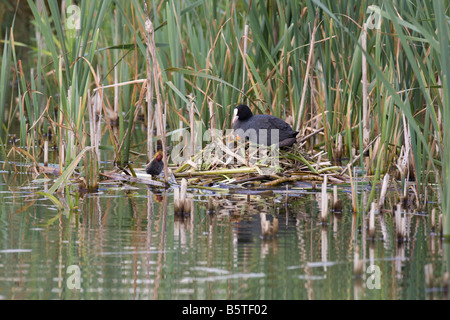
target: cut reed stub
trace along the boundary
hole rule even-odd
[[[342,164],[342,157],[344,153],[343,148],[343,144],[342,137],[341,133],[338,133],[336,140],[335,148],[333,149],[334,161],[336,165],[341,166]]]
[[[379,204],[380,208],[384,207],[385,195],[386,197],[387,190],[389,186],[390,179],[390,175],[388,174],[386,174],[383,179],[382,185],[381,187]]]
[[[49,153],[48,146],[48,140],[45,140],[44,143],[44,163],[43,163],[46,168],[48,165],[48,151]]]
[[[260,213],[261,227],[261,234],[264,239],[266,239],[274,237],[277,235],[278,231],[279,222],[277,218],[274,217],[272,223],[268,220],[266,218],[266,214],[264,213]]]
[[[430,233],[433,237],[435,235],[436,229],[435,220],[436,220],[435,216],[436,214],[436,210],[437,209],[433,208],[431,214],[431,228]]]
[[[190,214],[192,207],[192,200],[187,198],[187,181],[186,179],[182,179],[180,188],[175,188],[174,191],[174,213],[177,214]]]
[[[371,209],[369,213],[369,239],[373,241],[375,238],[375,213],[377,209],[377,204],[374,202],[372,202],[371,207]]]
[[[406,242],[408,241],[406,229],[406,224],[407,220],[405,215],[402,216],[401,209],[401,204],[397,204],[397,209],[395,212],[395,222],[396,234],[397,242],[400,243]]]
[[[341,214],[342,212],[343,207],[342,200],[340,199],[338,199],[337,185],[334,185],[333,188],[333,204],[332,209],[335,214]]]

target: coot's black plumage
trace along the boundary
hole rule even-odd
[[[281,119],[271,115],[254,115],[248,106],[241,104],[235,108],[233,123],[233,127],[235,134],[242,138],[253,141],[259,144],[270,145],[278,143],[280,147],[291,146],[295,143],[298,132],[294,131],[291,126]],[[273,130],[278,129],[278,141],[276,138],[276,134]]]

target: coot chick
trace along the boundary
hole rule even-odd
[[[248,106],[241,104],[235,108],[233,122],[233,127],[235,134],[242,138],[253,141],[259,144],[270,145],[277,144],[281,147],[292,146],[296,141],[297,132],[293,130],[291,126],[281,119],[271,115],[254,115]],[[272,133],[275,135],[275,133],[271,131],[278,129],[278,141],[274,135],[272,140]]]
[[[158,151],[153,159],[147,167],[146,170],[147,174],[149,174],[153,176],[158,176],[162,171],[164,167],[164,162],[162,161],[163,157],[163,155],[162,151]]]

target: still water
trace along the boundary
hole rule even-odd
[[[319,223],[320,191],[315,192],[301,188],[291,189],[287,197],[284,189],[268,195],[218,194],[190,190],[189,195],[195,202],[190,216],[175,215],[173,211],[173,191],[160,192],[141,185],[104,183],[98,193],[80,194],[76,191],[57,197],[64,207],[60,208],[46,197],[34,193],[51,187],[52,181],[34,180],[30,175],[0,173],[0,299],[237,299],[447,299],[443,277],[446,266],[444,252],[447,246],[432,232],[429,214],[407,213],[409,241],[399,245],[395,239],[392,213],[387,211],[377,215],[375,240],[368,239],[366,219],[353,216],[349,191],[342,187],[339,194],[345,206],[341,214],[330,214],[327,225]],[[276,237],[266,239],[261,236],[260,213],[266,213],[268,221],[278,217],[279,231]],[[355,262],[361,266],[359,275],[354,269]],[[212,199],[213,209],[208,207],[208,199]],[[70,210],[70,204],[77,209]]]

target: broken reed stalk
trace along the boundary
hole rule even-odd
[[[48,165],[48,141],[46,138],[44,141],[44,166],[47,167]]]
[[[375,219],[376,203],[374,202],[372,202],[371,207],[371,209],[369,213],[369,236],[370,240],[374,240],[375,238]]]
[[[174,213],[177,214],[190,214],[192,206],[192,204],[191,199],[187,199],[187,181],[186,179],[182,179],[181,184],[181,186],[174,189]]]
[[[397,209],[395,213],[395,221],[396,231],[397,241],[398,243],[402,243],[407,241],[406,228],[406,217],[404,214],[402,217],[401,208],[402,208],[401,204],[397,204]]]
[[[314,51],[315,39],[315,35],[317,30],[316,26],[318,19],[318,15],[316,15],[314,23],[313,30],[311,36],[311,40],[309,46],[310,46],[309,51],[307,64],[305,74],[305,78],[303,82],[302,97],[301,95],[300,107],[298,115],[297,122],[296,131],[300,132],[301,123],[302,118],[303,120],[303,115],[305,104],[306,94],[308,85],[306,84],[308,83],[307,79],[311,76],[310,73],[311,65],[313,61]]]
[[[338,133],[337,138],[336,146],[335,161],[341,162],[342,155],[344,154],[343,146],[343,142],[341,133]]]
[[[389,184],[390,178],[389,174],[386,174],[383,179],[382,185],[380,193],[380,197],[379,204],[380,207],[384,207],[384,204],[385,198]]]
[[[98,170],[100,162],[100,153],[99,148],[101,140],[101,115],[103,99],[103,90],[99,90],[94,93],[92,98],[90,92],[88,92],[88,111],[90,131],[90,144],[92,148],[92,151],[86,154],[85,161],[86,178],[87,188],[90,189],[98,189]]]
[[[146,96],[147,104],[147,157],[149,163],[153,158],[153,126],[154,122],[153,89],[153,79],[152,70],[151,55],[152,57],[151,48],[151,42],[150,40],[153,34],[151,33],[153,32],[146,1],[144,0],[144,7],[146,15],[146,23],[145,23],[147,35],[146,39],[147,49],[146,53],[147,75],[147,80],[146,78],[147,86],[147,92]]]
[[[247,24],[246,23],[244,27],[243,44],[243,57],[244,63],[242,78],[242,87],[241,94],[244,95],[245,93],[245,88],[246,70],[247,70],[246,65],[246,57],[248,45],[248,37],[249,25]],[[247,100],[247,104],[249,104],[248,102]]]
[[[321,221],[324,225],[327,222],[328,218],[328,201],[327,186],[327,182],[328,176],[326,175],[324,175],[324,179],[322,184],[321,201],[322,201],[321,208]]]
[[[214,103],[213,101],[209,101],[208,104],[209,111],[210,117],[210,123],[211,141],[214,142],[216,141],[216,136],[215,115],[213,107]]]

